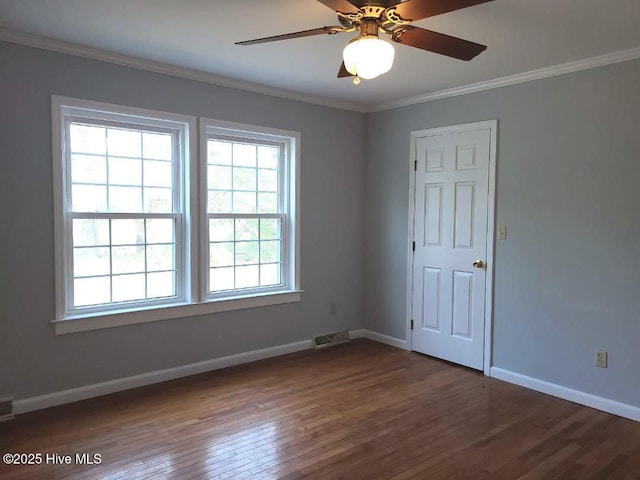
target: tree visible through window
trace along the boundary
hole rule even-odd
[[[239,139],[230,140],[220,136],[209,136],[207,143],[208,203],[207,212],[209,227],[209,294],[239,289],[266,288],[283,285],[283,222],[285,218],[281,188],[284,174],[282,160],[286,148],[284,144],[269,143]]]
[[[175,135],[129,127],[117,127],[70,120],[67,125],[69,142],[71,199],[69,215],[72,223],[72,309],[125,302],[132,302],[177,296],[177,252],[176,223],[180,210],[178,189],[175,183],[176,162],[175,155]]]
[[[238,299],[259,298],[249,306],[279,303],[278,299],[264,300],[266,294],[294,294],[281,301],[298,301],[297,170],[299,133],[201,119],[200,158],[196,158],[195,118],[86,101],[54,97],[54,178],[56,241],[56,303],[58,320],[74,319],[102,313],[134,312],[153,307],[215,303],[214,311],[246,307],[248,302],[232,303]],[[220,306],[220,300],[229,300],[228,306]],[[207,310],[192,309],[194,315]]]

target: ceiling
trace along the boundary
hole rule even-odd
[[[640,47],[640,0],[499,0],[419,21],[415,25],[487,45],[488,49],[472,61],[465,62],[396,44],[396,61],[390,73],[356,86],[347,78],[336,79],[344,46],[355,34],[324,35],[250,46],[235,46],[238,41],[338,24],[335,12],[315,0],[0,0],[0,27],[5,31],[22,32],[200,71],[226,78],[225,85],[237,81],[241,89],[253,84],[278,90],[285,96],[303,96],[313,101],[342,104],[347,108],[365,110],[431,93]]]

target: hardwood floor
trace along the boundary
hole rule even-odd
[[[431,479],[594,479],[640,479],[640,424],[483,376],[478,372],[368,341],[357,341],[351,344],[318,351],[307,351],[19,416],[15,420],[0,424],[0,452],[72,455],[78,453],[101,454],[100,465],[45,465],[17,466],[0,465],[0,479],[241,479]]]

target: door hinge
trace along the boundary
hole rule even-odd
[[[414,321],[415,320],[411,319],[411,330],[414,330]]]
[[[417,163],[418,163],[416,159],[414,162],[414,171],[417,171]]]
[[[414,242],[416,241],[412,242],[412,251],[416,252],[415,251],[416,247],[416,242]]]

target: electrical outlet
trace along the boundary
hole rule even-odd
[[[337,312],[337,308],[335,303],[331,303],[330,305],[329,312],[330,314],[335,315]]]
[[[596,358],[595,363],[597,367],[603,368],[607,368],[608,364],[608,352],[603,350],[597,350],[596,353]]]

